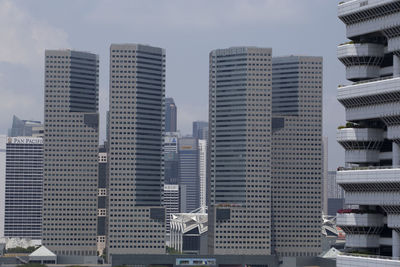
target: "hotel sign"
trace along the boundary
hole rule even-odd
[[[12,144],[43,144],[43,140],[42,138],[28,137],[9,137],[7,143]]]

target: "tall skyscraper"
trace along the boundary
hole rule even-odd
[[[184,190],[186,191],[182,193],[186,195],[185,203],[187,208],[182,212],[190,212],[198,208],[200,204],[200,189],[199,166],[199,156],[198,139],[190,137],[184,137],[179,139],[178,143],[179,145],[179,183],[182,187],[182,191]]]
[[[202,207],[207,206],[206,200],[207,201],[206,195],[207,196],[206,184],[207,170],[207,141],[205,140],[198,140],[199,161],[198,165],[199,167],[199,173],[200,193],[200,197],[199,202],[200,200],[199,206]]]
[[[97,234],[98,168],[98,86],[99,60],[97,55],[91,53],[68,50],[45,50],[45,97],[44,126],[45,130],[44,143],[43,214],[42,244],[59,256],[58,260],[61,264],[66,257],[80,258],[86,263],[97,263]]]
[[[23,136],[38,137],[43,137],[44,133],[44,127],[43,125],[40,121],[24,120],[19,119],[18,117],[14,115],[13,118],[12,128],[9,129],[8,134],[9,137],[19,137]]]
[[[179,134],[176,132],[166,132],[164,139],[164,184],[178,184],[179,180],[179,163],[178,146]]]
[[[328,191],[328,138],[327,136],[323,136],[322,140],[322,144],[323,164],[323,179],[322,183],[323,187],[322,193],[323,205],[323,212],[324,214],[328,214],[328,195],[327,197]]]
[[[165,50],[160,48],[137,44],[112,44],[110,48],[110,83],[109,136],[110,140],[109,147],[109,192],[108,251],[109,255],[118,254],[165,254],[165,210],[162,206],[163,172],[162,148],[164,131],[165,71]]]
[[[323,180],[322,129],[322,58],[306,56],[288,56],[286,57],[273,57],[272,62],[272,111],[273,115],[272,128],[273,132],[272,137],[272,246],[273,252],[281,256],[314,256],[321,253],[321,242],[322,184]]]
[[[337,99],[345,108],[347,123],[337,129],[337,141],[344,147],[346,167],[338,169],[336,181],[345,190],[345,203],[359,207],[340,212],[337,216],[337,223],[346,233],[346,241],[347,255],[338,255],[337,266],[380,266],[385,265],[400,266],[400,145],[400,9],[400,0],[362,1],[342,1],[338,6],[338,17],[346,26],[346,36],[350,41],[338,46],[338,57],[346,69],[346,79],[351,82],[347,85],[338,86]],[[363,257],[359,253],[360,251],[373,256]],[[385,259],[379,256],[387,256]]]
[[[4,135],[0,135],[0,237],[4,237],[4,223],[5,203],[5,189],[6,159],[6,151],[7,137]]]
[[[36,137],[7,137],[6,160],[5,207],[4,236],[11,238],[18,238],[41,239],[42,220],[43,184],[43,139]]]
[[[173,98],[165,98],[165,132],[177,132],[177,108],[176,106]]]
[[[203,140],[206,140],[208,137],[208,122],[202,121],[195,121],[194,120],[192,129],[193,133],[192,135],[195,139],[196,138]]]
[[[270,164],[272,79],[271,60],[272,49],[268,48],[246,47],[233,47],[233,48],[213,50],[210,54],[209,61],[210,66],[209,75],[209,149],[208,154],[209,178],[208,189],[210,198],[209,205],[209,234],[208,239],[209,253],[214,254],[267,255],[271,254],[271,230],[270,226],[271,210],[270,194],[271,182]]]

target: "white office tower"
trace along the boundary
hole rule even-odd
[[[5,210],[5,193],[6,173],[6,154],[7,136],[3,135],[0,135],[0,238],[4,237],[4,232]]]
[[[322,191],[323,175],[322,130],[322,76],[323,70],[322,57],[302,56],[287,56],[283,57],[273,57],[272,62],[272,151],[271,155],[272,163],[272,251],[280,256],[296,257],[301,256],[315,256],[321,253],[321,229],[322,225],[321,216],[323,205]]]
[[[137,44],[112,44],[110,48],[110,62],[109,153],[109,212],[108,229],[109,233],[107,241],[109,255],[122,254],[165,254],[165,210],[162,206],[163,180],[163,156],[162,158],[164,127],[165,71],[165,50],[160,48]]]
[[[337,214],[337,223],[346,233],[346,247],[347,255],[340,255],[337,260],[337,266],[400,266],[400,119],[400,0],[354,0],[340,3],[338,7],[338,16],[346,25],[347,38],[351,41],[338,46],[338,58],[346,66],[346,78],[350,81],[348,85],[338,86],[338,100],[345,108],[347,124],[338,129],[337,140],[345,149],[345,157],[346,167],[337,172],[337,182],[345,191],[345,204],[358,205],[358,208],[345,210]]]
[[[166,229],[167,235],[170,231],[170,220],[171,214],[178,213],[180,212],[180,194],[179,185],[177,184],[165,184],[164,187],[164,204],[166,211]]]
[[[271,63],[272,48],[244,47],[233,47],[226,49],[219,49],[211,51],[209,59],[209,149],[208,153],[209,177],[208,189],[209,195],[209,226],[208,245],[210,254],[229,255],[271,255],[271,231],[270,227],[271,219],[271,168],[270,164],[271,148],[271,102],[272,98]]]
[[[200,140],[199,138],[198,142],[199,160],[199,169],[200,189],[200,207],[204,207],[207,206],[206,199],[206,189],[207,161],[207,140]]]
[[[98,147],[98,78],[99,60],[97,55],[91,53],[67,50],[45,50],[45,76],[44,145],[43,210],[42,243],[58,256],[57,263],[97,263],[97,235]]]

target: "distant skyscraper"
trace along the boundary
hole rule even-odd
[[[179,165],[178,144],[178,140],[179,134],[176,132],[172,133],[167,131],[164,138],[164,180],[165,184],[178,184],[179,176]]]
[[[207,206],[206,199],[206,186],[207,166],[207,141],[205,140],[198,140],[199,161],[199,173],[200,193],[200,207]]]
[[[4,236],[11,238],[18,238],[41,239],[42,220],[43,178],[43,139],[35,137],[9,137],[7,140],[5,198],[5,205]]]
[[[183,186],[183,189],[186,189],[186,208],[185,212],[189,212],[199,208],[200,194],[199,167],[199,158],[198,141],[196,138],[188,137],[183,137],[185,138],[180,138],[178,142],[179,146],[179,184]]]
[[[164,203],[166,211],[166,229],[167,233],[170,233],[170,215],[174,213],[179,213],[180,211],[180,200],[179,185],[177,184],[165,184],[164,187]]]
[[[193,137],[196,138],[204,140],[207,140],[208,138],[208,122],[202,121],[197,121],[193,122],[193,127],[192,129],[193,133]]]
[[[44,144],[43,221],[42,244],[59,256],[69,256],[87,263],[97,263],[97,217],[98,185],[98,104],[99,60],[97,55],[91,53],[66,50],[45,50],[45,102],[44,123],[45,129]]]
[[[346,208],[345,207],[345,200],[344,191],[337,183],[336,177],[337,173],[336,171],[330,171],[328,172],[327,185],[327,197],[328,205],[327,214],[331,216],[336,216],[338,210]]]
[[[165,98],[165,132],[177,132],[177,108],[176,106],[173,98]]]
[[[5,203],[5,189],[6,159],[6,151],[7,137],[4,135],[0,135],[0,237],[4,237],[4,223]]]
[[[9,129],[8,134],[9,137],[19,137],[23,136],[36,137],[43,137],[44,133],[44,127],[42,123],[40,121],[24,120],[19,119],[18,117],[14,115],[13,118],[12,128]]]
[[[209,76],[209,115],[210,135],[208,156],[209,176],[208,189],[210,198],[209,207],[208,245],[210,254],[271,255],[270,224],[271,212],[270,191],[271,183],[270,164],[272,83],[271,78],[271,59],[272,49],[268,48],[246,47],[233,47],[233,48],[213,50],[210,54],[209,61],[210,65]]]
[[[99,164],[98,193],[98,211],[97,234],[97,248],[99,255],[103,254],[106,247],[107,233],[107,218],[108,214],[107,209],[107,198],[108,190],[107,186],[108,178],[107,180],[108,172],[107,147],[107,143],[99,147],[99,153],[98,160]]]
[[[322,57],[289,56],[272,58],[272,110],[273,114],[272,157],[272,246],[274,252],[281,256],[314,256],[321,253],[321,237],[322,187],[323,178],[322,130]]]
[[[109,148],[109,193],[108,250],[108,254],[165,254],[165,210],[162,206],[163,180],[163,165],[162,148],[164,131],[165,73],[165,50],[160,48],[137,44],[112,44],[110,48],[110,82],[109,137],[110,141]]]

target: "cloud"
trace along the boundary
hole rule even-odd
[[[43,86],[44,50],[48,48],[65,48],[69,47],[68,40],[68,35],[62,30],[50,25],[45,21],[33,16],[27,11],[19,7],[15,1],[7,0],[0,0],[0,34],[1,38],[0,47],[0,104],[1,108],[0,119],[0,133],[5,133],[11,122],[13,114],[17,115],[23,119],[30,119],[43,120]]]
[[[38,62],[44,62],[43,56],[46,48],[68,48],[68,36],[63,30],[56,28],[41,20],[31,16],[28,12],[20,8],[12,0],[0,0],[0,36],[2,36],[0,46],[0,62],[4,62],[16,64],[21,64],[31,68],[37,68],[42,67],[42,64],[38,64]]]
[[[308,2],[318,3],[317,0],[308,0],[306,6],[303,1],[293,0],[229,0],[207,1],[182,0],[160,1],[153,0],[139,1],[119,1],[117,6],[112,0],[103,0],[87,15],[87,20],[93,23],[108,24],[117,24],[130,26],[138,30],[142,29],[144,31],[153,30],[160,31],[164,28],[170,28],[180,30],[210,29],[241,26],[258,23],[298,23],[298,20],[305,20],[306,7],[311,4]]]

